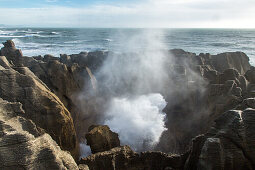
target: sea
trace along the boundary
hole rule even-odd
[[[129,41],[130,37],[138,37],[138,41],[133,41],[133,46],[142,48],[141,43],[144,41],[139,42],[139,36],[147,36],[152,39],[147,39],[152,45],[155,41],[155,37],[144,34],[144,32],[151,33],[157,33],[156,35],[160,37],[161,41],[165,48],[170,49],[176,48],[195,53],[197,54],[202,53],[207,53],[216,54],[224,52],[231,52],[240,51],[244,52],[249,56],[251,65],[255,65],[255,29],[151,29],[148,32],[148,29],[122,28],[4,28],[0,28],[0,43],[10,39],[14,41],[17,47],[22,50],[24,56],[36,56],[40,55],[51,54],[58,57],[61,54],[76,54],[85,51],[107,50],[112,51],[125,48],[126,42]],[[3,47],[2,43],[0,47]]]

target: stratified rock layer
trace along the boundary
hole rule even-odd
[[[160,93],[164,95],[168,103],[164,111],[167,113],[166,127],[170,130],[164,132],[158,145],[157,149],[169,152],[186,153],[182,155],[170,155],[159,152],[144,152],[140,154],[134,152],[127,146],[120,147],[118,136],[105,127],[91,127],[87,140],[95,154],[81,160],[80,169],[88,169],[87,163],[90,169],[147,169],[151,170],[174,169],[255,169],[254,137],[255,79],[255,68],[250,66],[248,57],[243,52],[231,52],[214,55],[189,53],[179,49],[164,52],[167,56],[171,53],[176,61],[172,64],[172,60],[166,61],[169,68],[169,79]],[[96,98],[97,88],[100,84],[94,75],[103,64],[105,60],[112,53],[100,51],[68,55],[63,54],[60,58],[49,55],[33,57],[25,57],[20,50],[16,49],[15,44],[10,40],[5,42],[0,54],[0,99],[0,121],[0,169],[77,169],[77,166],[69,154],[60,149],[69,150],[75,158],[78,153],[76,132],[80,140],[86,132],[88,126],[96,122],[103,108],[100,104],[104,103],[108,97]],[[81,93],[92,93],[91,97],[79,98]],[[192,138],[192,147],[187,151]],[[201,133],[205,134],[194,138]],[[235,108],[235,111],[227,111]],[[52,139],[58,142],[58,146]],[[132,55],[136,55],[135,51]]]
[[[25,111],[24,117],[31,119],[38,127],[45,129],[60,146],[62,149],[67,150],[71,152],[73,156],[78,156],[77,144],[76,139],[76,134],[74,128],[73,122],[71,116],[69,112],[62,103],[56,95],[51,92],[47,86],[26,67],[13,67],[17,70],[15,70],[9,67],[7,60],[3,56],[0,59],[3,64],[4,69],[0,69],[0,97],[10,102],[18,102],[22,103],[23,108]]]
[[[190,155],[185,165],[185,169],[216,169],[227,169],[246,170],[255,168],[255,132],[254,134],[255,126],[255,109],[247,109],[243,111],[237,110],[229,111],[223,114],[217,119],[216,118],[215,123],[209,131],[204,135],[199,136],[194,139]]]
[[[22,108],[22,103],[13,102],[8,102],[0,98],[0,169],[6,170],[29,169],[36,169],[40,170],[49,169],[70,169],[79,170],[74,160],[70,154],[66,152],[61,150],[54,140],[48,134],[44,133],[42,129],[38,128],[32,121],[21,117],[26,114]]]
[[[150,170],[173,169],[182,169],[185,160],[185,156],[182,157],[177,155],[172,155],[165,154],[161,152],[144,152],[139,155],[139,154],[131,150],[132,149],[128,146],[124,146],[120,147],[117,147],[112,149],[108,151],[97,153],[87,157],[80,160],[80,163],[84,163],[88,165],[90,170],[96,170],[100,169],[109,170],[145,170],[143,169]]]

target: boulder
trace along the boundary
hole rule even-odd
[[[88,131],[89,131],[86,135],[87,144],[90,146],[92,153],[94,153],[106,151],[112,149],[112,148],[120,146],[120,141],[117,133],[111,131],[109,127],[106,125],[93,125],[89,127]]]
[[[44,132],[44,130],[37,127],[35,123],[32,121],[23,117],[26,113],[22,108],[22,104],[18,102],[9,102],[4,100],[0,98],[0,169],[4,170],[19,169],[36,169],[40,170],[47,169],[70,169],[79,170],[73,158],[68,152],[62,151],[55,141],[51,137],[51,136]]]

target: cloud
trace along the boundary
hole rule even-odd
[[[74,8],[68,7],[53,6],[41,8],[12,8],[0,8],[1,14],[0,23],[4,24],[38,26],[44,26],[49,27],[53,26],[78,27],[239,27],[246,27],[250,28],[255,27],[255,22],[253,22],[255,18],[255,1],[251,0],[236,1],[228,0],[180,0],[176,1],[162,0],[141,0],[134,3],[118,3],[114,4],[100,3],[88,6]],[[56,1],[54,0],[46,0],[49,1]]]

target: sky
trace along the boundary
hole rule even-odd
[[[49,27],[78,27],[121,28],[123,27],[128,28],[255,28],[255,0],[0,0],[0,9],[1,15],[0,20],[0,24],[12,26]]]

